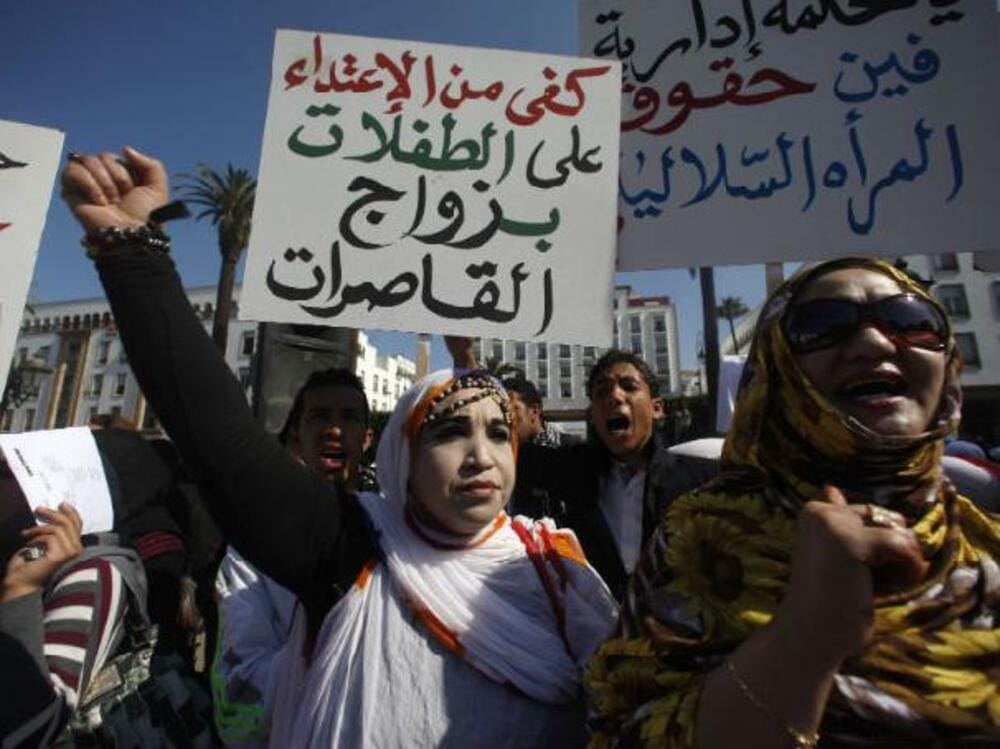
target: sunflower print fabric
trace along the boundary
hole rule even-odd
[[[1000,747],[1000,522],[957,494],[942,474],[942,438],[956,427],[961,399],[958,383],[959,364],[953,348],[936,424],[917,438],[886,438],[837,412],[800,373],[780,333],[781,312],[810,278],[840,267],[864,267],[892,276],[906,291],[927,294],[897,269],[873,260],[846,260],[829,263],[790,280],[764,307],[738,398],[734,424],[724,446],[722,475],[711,484],[674,502],[647,546],[628,588],[618,636],[604,644],[590,661],[585,679],[591,702],[592,747],[629,746],[694,747],[699,698],[705,681],[753,631],[769,623],[786,591],[797,511],[829,482],[842,487],[849,500],[881,504],[906,515],[931,564],[927,578],[911,590],[876,598],[874,636],[864,652],[842,664],[820,729],[824,747],[866,742],[896,746],[931,746],[975,736]]]

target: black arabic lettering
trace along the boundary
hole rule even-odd
[[[551,321],[553,309],[553,291],[552,272],[550,268],[546,268],[543,277],[543,318],[541,326],[535,335],[537,336],[543,334],[547,329]]]
[[[276,260],[272,260],[267,273],[266,282],[268,289],[279,298],[291,301],[301,301],[315,298],[322,290],[326,282],[325,273],[317,266],[311,270],[315,284],[305,288],[281,283],[277,279],[275,272]],[[287,248],[283,256],[285,262],[290,264],[299,261],[306,263],[312,262],[314,256],[306,247],[298,250]],[[336,280],[339,286],[339,275]]]
[[[4,153],[0,151],[0,170],[6,169],[21,168],[28,166],[28,162],[24,162],[18,161],[9,157]]]
[[[771,9],[766,12],[762,20],[762,25],[771,28],[777,28],[786,34],[793,34],[802,29],[815,30],[825,23],[830,16],[841,25],[853,27],[865,24],[885,14],[915,6],[919,0],[851,0],[850,7],[858,9],[856,13],[848,13],[841,8],[839,0],[817,0],[801,10],[796,18],[789,19],[788,0],[779,0]],[[819,8],[813,8],[814,3]]]
[[[634,42],[629,36],[622,42],[620,35],[620,29],[616,23],[611,33],[597,42],[593,49],[594,56],[605,57],[612,53],[620,60],[628,58],[634,50],[635,46]],[[607,14],[600,14],[594,19],[599,26],[609,22],[617,22],[623,14],[617,11],[612,11]]]
[[[527,166],[527,181],[531,186],[543,189],[547,189],[565,184],[570,174],[570,167],[581,173],[592,173],[600,170],[603,164],[590,161],[591,157],[596,155],[600,150],[600,146],[596,146],[580,153],[580,137],[578,125],[574,124],[571,128],[571,149],[569,154],[556,161],[555,168],[557,175],[550,177],[539,177],[536,171],[536,161],[541,150],[546,143],[544,139],[540,141],[530,155]]]
[[[509,322],[515,318],[519,312],[521,300],[521,284],[531,275],[523,270],[524,262],[517,263],[511,270],[510,274],[512,282],[512,310],[503,310],[498,308],[500,293],[498,286],[492,279],[486,282],[476,295],[471,306],[464,307],[444,302],[435,297],[433,290],[433,258],[429,252],[422,259],[423,276],[422,301],[425,307],[434,314],[449,319],[460,320],[478,318],[493,322]],[[496,266],[489,262],[469,265],[466,269],[466,274],[475,279],[485,276],[492,277],[496,271]]]
[[[347,189],[351,192],[368,191],[349,205],[342,215],[339,224],[340,236],[351,245],[363,249],[375,249],[386,246],[386,243],[379,244],[362,240],[353,229],[352,221],[356,214],[372,204],[379,202],[395,202],[404,196],[407,192],[395,190],[372,179],[360,176],[351,181]],[[365,217],[369,224],[376,225],[382,222],[385,215],[382,211],[372,209],[366,212]]]

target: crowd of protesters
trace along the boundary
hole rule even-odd
[[[0,654],[6,698],[0,711],[3,745],[228,746],[797,746],[996,746],[1000,738],[1000,524],[995,514],[1000,472],[988,455],[962,455],[954,440],[961,412],[960,362],[946,311],[920,284],[885,262],[847,258],[805,268],[769,297],[761,314],[722,448],[671,446],[660,428],[665,409],[656,378],[641,357],[613,349],[587,372],[588,439],[573,440],[545,421],[538,389],[522,376],[501,382],[477,367],[471,338],[447,338],[453,367],[426,376],[402,397],[378,439],[374,469],[361,463],[374,438],[368,402],[359,379],[341,369],[313,373],[299,390],[280,436],[267,435],[251,415],[241,389],[191,310],[169,256],[166,235],[149,217],[168,200],[166,172],[158,161],[128,148],[123,155],[75,156],[63,175],[64,198],[83,228],[135,374],[171,440],[152,444],[121,428],[94,431],[115,505],[115,533],[81,537],[81,520],[68,504],[32,515],[9,471],[0,476],[0,525],[6,571],[0,596]]]

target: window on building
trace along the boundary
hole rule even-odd
[[[240,367],[238,371],[239,379],[242,390],[246,390],[250,387],[251,381],[251,371],[250,367]]]
[[[571,378],[571,366],[570,362],[566,361],[559,361],[559,376],[563,379],[567,379]]]
[[[968,332],[954,333],[955,340],[963,362],[965,366],[977,368],[981,367],[981,363],[977,341],[974,333]]]
[[[548,356],[548,349],[547,344],[541,343],[537,345],[537,359],[541,361],[547,360]]]
[[[51,346],[46,345],[39,348],[36,353],[36,356],[46,362],[48,362],[49,357],[51,353]]]
[[[27,409],[25,412],[23,431],[30,431],[34,429],[36,413],[36,409]]]
[[[657,314],[652,317],[653,327],[653,333],[666,333],[666,316],[663,314]]]
[[[570,381],[560,380],[560,397],[565,399],[572,398],[572,386]]]
[[[93,423],[96,418],[98,414],[98,406],[91,406],[88,411],[88,424]]]
[[[932,256],[932,266],[935,271],[957,271],[959,267],[956,253],[940,253]]]
[[[21,347],[18,351],[18,361],[23,362],[27,359],[28,355],[28,347]]]
[[[538,389],[540,395],[543,399],[549,397],[548,384],[547,379],[541,379],[535,383]]]
[[[105,365],[108,363],[110,354],[110,348],[111,344],[110,341],[102,341],[99,345],[97,360],[97,365]]]
[[[382,386],[382,392],[385,396],[390,394],[390,387],[389,378],[384,378]]]
[[[564,344],[559,344],[559,357],[562,359],[571,359],[571,349],[570,345]]]
[[[659,333],[654,335],[654,347],[657,354],[663,353],[668,350],[668,343],[666,333]]]
[[[522,342],[517,342],[514,346],[514,356],[515,360],[519,362],[523,362],[526,358],[526,345]]]
[[[655,357],[655,366],[658,374],[665,375],[669,374],[669,357],[665,350],[662,353],[658,351]]]
[[[629,317],[629,329],[632,334],[641,333],[641,321],[639,315],[633,315]]]
[[[934,293],[951,316],[956,317],[969,317],[969,308],[964,286],[961,284],[942,284],[934,287]]]
[[[499,340],[495,340],[492,345],[492,357],[498,361],[503,361],[504,356],[503,351],[503,341]]]
[[[642,338],[641,333],[633,333],[630,337],[630,349],[633,354],[640,356],[642,355]]]
[[[100,398],[103,388],[103,374],[96,374],[92,376],[89,391],[89,396],[96,398]]]
[[[373,376],[373,393],[379,393],[380,378],[377,374]]]
[[[116,376],[114,394],[117,397],[123,396],[125,392],[127,380],[127,373],[118,373]]]
[[[240,353],[241,357],[249,357],[254,354],[255,346],[255,331],[248,331],[243,333],[241,340]]]
[[[122,406],[113,406],[111,409],[111,417],[120,417],[122,414]]]
[[[539,386],[543,382],[547,382],[548,376],[548,367],[546,362],[539,361],[537,365],[537,377]]]

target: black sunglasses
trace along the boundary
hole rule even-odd
[[[785,315],[783,330],[791,350],[797,354],[808,353],[838,345],[852,336],[864,325],[871,324],[889,338],[895,345],[938,351],[946,349],[950,336],[950,325],[944,314],[927,299],[911,293],[901,293],[869,303],[862,303],[846,299],[817,299],[792,306]]]

